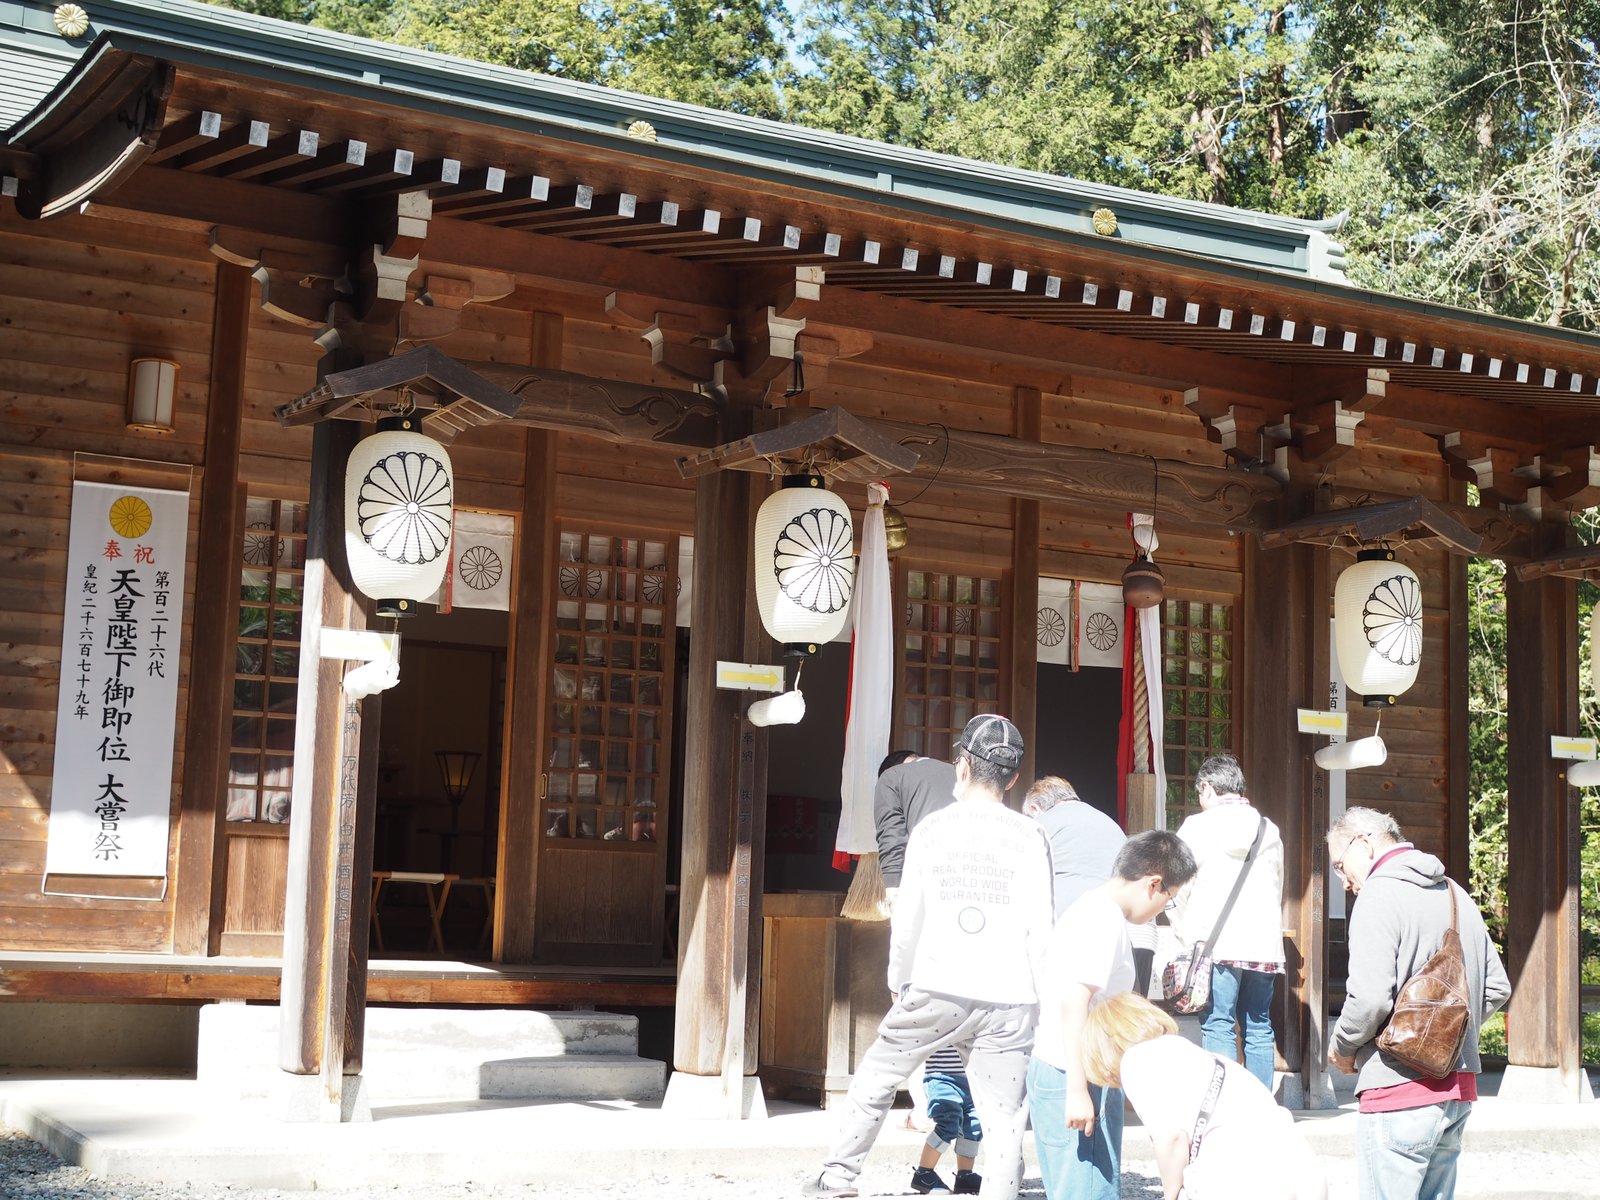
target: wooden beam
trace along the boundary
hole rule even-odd
[[[18,213],[31,221],[70,213],[104,192],[113,191],[133,174],[156,148],[176,73],[170,64],[101,46],[77,64],[69,76],[74,85],[52,91],[49,106],[12,131],[15,143],[38,157],[39,174],[19,188],[15,201]]]
[[[1437,538],[1456,553],[1475,554],[1482,548],[1484,539],[1438,505],[1424,497],[1416,496],[1407,499],[1373,504],[1360,504],[1341,509],[1316,513],[1258,534],[1264,549],[1275,549],[1301,542],[1330,545],[1346,537],[1363,543],[1391,539],[1424,537]]]
[[[732,922],[748,915],[730,911],[727,882],[734,865],[737,831],[730,821],[731,798],[735,795],[742,706],[739,694],[713,686],[717,659],[739,661],[746,648],[744,623],[750,574],[749,512],[752,501],[752,477],[744,473],[716,472],[696,480],[695,543],[689,674],[683,696],[686,743],[683,768],[682,866],[680,892],[679,997],[675,1021],[674,1069],[696,1075],[720,1076],[729,1048],[729,1021],[743,1019],[728,1012],[728,990],[735,940]]]
[[[322,1076],[318,1107],[336,1115],[341,1109],[351,955],[366,957],[366,928],[354,938],[352,928],[362,725],[377,713],[345,698],[342,689],[343,662],[321,657],[322,628],[366,628],[366,615],[350,581],[344,550],[344,470],[360,429],[349,422],[327,422],[317,427],[313,441],[295,738],[295,757],[286,895],[279,1063],[288,1074]]]
[[[1516,579],[1525,582],[1551,577],[1562,577],[1600,582],[1600,546],[1590,545],[1557,551],[1539,558],[1517,563],[1514,568]]]
[[[537,946],[538,816],[544,790],[546,712],[549,704],[550,674],[544,665],[550,652],[554,613],[550,601],[556,558],[556,489],[558,474],[556,437],[546,430],[528,429],[525,435],[522,511],[518,528],[517,574],[510,647],[511,683],[499,825],[494,952],[497,961],[527,963],[534,961]],[[559,367],[564,351],[564,320],[558,313],[533,313],[530,332],[530,358],[538,365]]]
[[[1579,921],[1580,792],[1566,783],[1562,762],[1549,757],[1549,736],[1579,732],[1576,582],[1551,576],[1527,581],[1506,579],[1508,756],[1507,837],[1508,968],[1513,988],[1506,1025],[1510,1065],[1552,1069],[1571,1099],[1579,1099],[1581,1083]]]
[[[206,406],[205,467],[201,482],[200,517],[181,804],[179,818],[172,948],[179,954],[213,953],[221,922],[224,886],[221,802],[226,792],[232,699],[234,647],[237,640],[238,546],[244,503],[244,485],[238,482],[250,314],[251,276],[243,268],[218,264],[213,315],[210,388]]]
[[[913,470],[921,456],[920,451],[896,443],[842,407],[814,410],[790,407],[770,415],[777,423],[745,438],[679,460],[679,469],[686,478],[695,478],[717,470],[736,469],[768,473],[772,459],[806,452],[821,451],[820,465],[823,473],[840,480],[864,481]]]
[[[1249,538],[1243,545],[1244,592],[1238,626],[1251,632],[1240,644],[1243,661],[1243,765],[1250,792],[1263,812],[1279,824],[1285,849],[1284,904],[1286,927],[1294,931],[1281,1021],[1275,1020],[1279,1049],[1287,1068],[1310,1083],[1321,1069],[1322,1046],[1313,1044],[1313,1032],[1321,1029],[1310,1010],[1320,970],[1310,959],[1320,940],[1311,925],[1319,925],[1323,904],[1319,858],[1323,853],[1319,834],[1299,798],[1314,794],[1310,751],[1296,732],[1292,714],[1297,707],[1320,707],[1326,690],[1310,677],[1316,642],[1327,643],[1326,592],[1315,594],[1314,588],[1327,582],[1326,568],[1317,568],[1327,552],[1296,544],[1268,550]]]

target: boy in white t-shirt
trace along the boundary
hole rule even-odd
[[[1120,1194],[1120,1160],[1123,1102],[1119,1089],[1092,1086],[1084,1076],[1080,1036],[1090,1008],[1108,996],[1131,990],[1136,979],[1129,924],[1144,924],[1160,913],[1195,872],[1194,857],[1180,838],[1168,831],[1149,831],[1129,839],[1118,853],[1110,880],[1080,897],[1056,922],[1048,949],[1033,1056],[1028,1069],[1027,1087],[1042,1178],[1048,1200],[1115,1200]]]

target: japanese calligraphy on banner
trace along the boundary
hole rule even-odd
[[[45,873],[159,877],[166,875],[189,504],[188,492],[78,482],[74,484],[69,542],[60,686]]]

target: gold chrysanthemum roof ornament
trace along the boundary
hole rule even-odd
[[[1095,210],[1092,215],[1092,224],[1095,232],[1103,236],[1111,236],[1117,231],[1118,225],[1116,214],[1109,207],[1102,207]]]
[[[57,5],[53,12],[53,24],[63,38],[73,39],[81,37],[87,32],[89,25],[89,17],[87,11],[75,2]]]
[[[627,127],[626,133],[629,137],[653,142],[657,140],[657,133],[655,127],[649,122],[641,119],[632,121]]]

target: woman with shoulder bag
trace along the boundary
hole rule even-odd
[[[1212,939],[1205,952],[1211,961],[1210,997],[1201,1019],[1203,1047],[1214,1053],[1236,1061],[1242,1031],[1244,1066],[1271,1092],[1274,1083],[1275,1041],[1270,1010],[1277,976],[1284,972],[1282,897],[1284,848],[1277,826],[1251,805],[1241,767],[1231,754],[1219,754],[1204,760],[1194,780],[1201,811],[1187,818],[1177,832],[1193,852],[1199,869],[1193,880],[1178,896],[1169,918],[1183,945],[1192,947],[1198,939]]]

